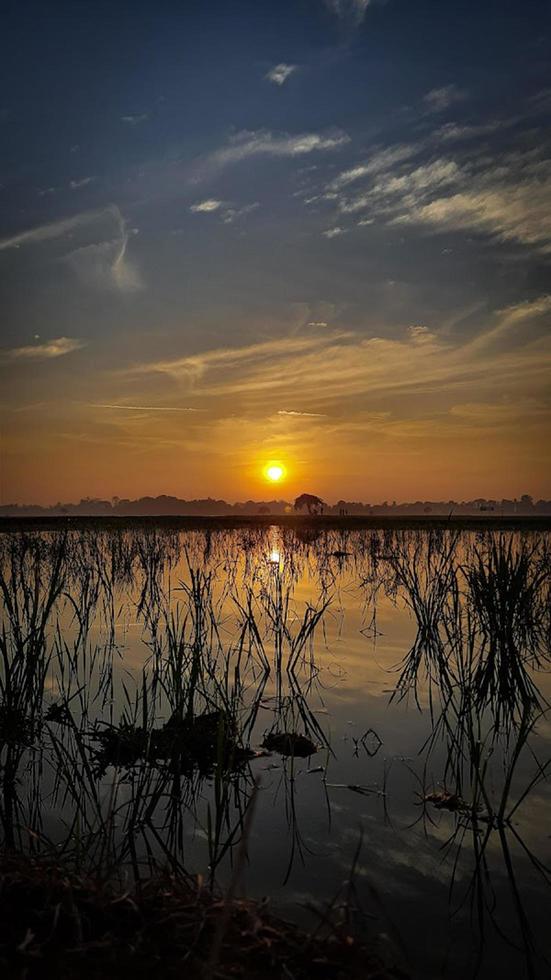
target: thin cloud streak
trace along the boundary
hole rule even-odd
[[[149,405],[130,405],[120,404],[98,403],[88,403],[90,407],[111,410],[159,412],[194,413],[199,412],[204,410],[198,408],[192,407],[153,406]]]
[[[279,416],[290,417],[323,418],[328,417],[323,413],[317,413],[298,411],[278,410],[276,414]]]
[[[212,176],[228,166],[256,157],[293,158],[312,153],[337,150],[350,142],[349,136],[340,130],[332,131],[328,133],[276,134],[266,130],[244,131],[236,134],[228,144],[212,152],[197,163],[192,179],[195,183]]]
[[[48,360],[67,355],[86,346],[86,342],[75,338],[59,337],[45,342],[41,344],[31,345],[6,350],[0,353],[2,360],[18,361],[41,360]]]
[[[103,208],[97,210],[82,212],[67,218],[32,228],[0,240],[0,251],[12,248],[18,248],[22,245],[37,244],[50,240],[54,240],[63,237],[79,228],[93,223],[105,218],[105,216],[112,212],[112,208]]]

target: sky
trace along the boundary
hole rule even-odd
[[[0,407],[2,415],[1,502],[36,503],[162,494],[237,499],[274,497],[263,475],[268,462],[281,462],[287,474],[276,496],[313,492],[326,498],[374,501],[551,495],[550,437],[551,207],[551,8],[546,0],[439,0],[222,0],[9,2],[4,6],[0,55]]]

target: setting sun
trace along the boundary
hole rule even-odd
[[[264,469],[264,475],[267,480],[271,482],[280,482],[285,478],[286,472],[285,467],[279,463],[268,463]]]

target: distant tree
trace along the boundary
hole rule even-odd
[[[269,507],[265,505],[263,505],[258,508],[258,514],[261,515],[267,515],[271,512]]]
[[[307,509],[310,515],[323,513],[323,509],[325,505],[324,501],[318,496],[306,493],[302,493],[294,502],[294,511],[300,511],[305,508]]]

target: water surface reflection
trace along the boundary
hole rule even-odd
[[[253,794],[257,796],[245,879],[249,895],[269,894],[295,916],[308,914],[299,907],[331,901],[348,875],[361,836],[354,878],[358,922],[373,933],[386,935],[413,975],[460,977],[489,967],[503,976],[546,976],[551,735],[548,713],[551,561],[547,535],[394,531],[297,531],[275,528],[175,533],[158,530],[1,536],[3,613],[0,659],[1,826],[5,843],[12,848],[61,850],[75,864],[131,869],[138,876],[160,863],[227,880]]]

